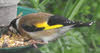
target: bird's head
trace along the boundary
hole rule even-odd
[[[9,31],[13,32],[14,33],[18,33],[17,28],[17,20],[20,18],[16,18],[14,19],[10,22],[10,23],[8,27]]]

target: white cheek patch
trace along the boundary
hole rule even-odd
[[[21,18],[20,18],[16,20],[16,25],[18,29],[19,22]]]
[[[12,26],[8,28],[13,32],[16,32],[16,28],[15,30]]]
[[[8,28],[11,30],[15,29],[11,26],[11,27]]]

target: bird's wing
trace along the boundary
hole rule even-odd
[[[68,18],[62,17],[64,16],[55,15],[53,16],[51,16],[48,21],[48,24],[51,25],[61,24],[65,26],[75,24],[75,22],[67,19]]]
[[[73,27],[78,27],[89,26],[93,24],[93,22],[84,23],[80,22],[76,21],[78,22],[69,20],[68,19],[62,16],[54,15],[53,17],[52,15],[48,21],[48,24],[52,26],[52,25],[61,24],[65,26],[73,25]]]
[[[30,32],[34,32],[43,30],[45,28],[37,28],[37,27],[33,25],[31,26],[23,24],[21,25],[24,30]]]

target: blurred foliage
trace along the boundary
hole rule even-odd
[[[86,22],[95,21],[99,19],[100,19],[100,0],[21,0],[21,3],[20,1],[19,5],[28,7],[33,8],[39,11],[52,13],[55,14],[61,15],[66,17],[71,20]],[[43,53],[100,53],[100,36],[96,29],[96,25],[95,23],[90,27],[88,27],[76,28],[67,32],[65,36],[63,36],[56,41],[54,42],[48,43],[50,44],[43,46],[45,47],[40,48]]]

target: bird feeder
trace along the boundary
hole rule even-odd
[[[30,45],[26,46],[17,47],[5,48],[0,48],[0,53],[41,53],[39,49],[35,48]],[[35,13],[39,12],[33,9],[19,6],[17,8],[17,14],[23,13],[22,17],[23,16],[31,13]],[[7,32],[7,28],[5,27],[0,27],[0,31],[1,33],[0,34]],[[41,47],[43,45],[38,45],[38,47]],[[1,16],[0,18],[2,19]],[[14,15],[13,17],[15,17]],[[14,13],[15,13],[15,12],[14,11]],[[11,16],[11,15],[10,14],[10,16]],[[8,19],[8,18],[7,17],[7,19]],[[5,29],[5,30],[4,31],[4,29]]]

